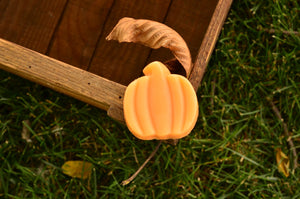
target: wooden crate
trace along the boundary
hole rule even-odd
[[[167,49],[152,50],[139,44],[109,42],[104,39],[122,17],[150,19],[164,23],[178,32],[186,41],[191,51],[194,65],[189,79],[196,90],[202,78],[200,74],[206,67],[219,34],[230,7],[232,0],[149,0],[145,1],[137,0],[25,0],[0,0],[0,68],[68,95],[108,111],[108,115],[117,120],[123,121],[122,103],[123,95],[127,85],[142,74],[142,69],[149,63],[156,60],[164,62],[174,57]]]

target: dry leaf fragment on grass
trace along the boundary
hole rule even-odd
[[[185,70],[187,78],[191,71],[192,66],[191,55],[188,46],[184,40],[176,31],[169,27],[161,23],[150,20],[140,19],[135,19],[126,17],[121,19],[106,38],[108,40],[117,40],[120,42],[128,42],[139,43],[151,48],[156,49],[163,47],[170,49],[176,58],[182,65]]]
[[[28,126],[29,128],[31,124],[29,120],[25,120],[23,121],[22,122],[22,126],[23,124],[21,135],[22,139],[26,141],[27,143],[31,143],[32,141],[30,137],[31,137],[30,132]]]
[[[85,179],[89,177],[92,171],[93,166],[91,163],[83,161],[66,161],[62,166],[63,173],[72,177],[80,178]]]
[[[290,162],[288,157],[282,152],[281,148],[277,148],[279,149],[276,149],[276,159],[278,167],[278,170],[281,172],[287,177],[289,176],[289,168]]]

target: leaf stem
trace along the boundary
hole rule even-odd
[[[290,148],[294,157],[293,162],[293,166],[292,170],[294,171],[298,166],[298,159],[297,152],[295,147],[291,136],[288,130],[287,124],[284,121],[281,115],[279,110],[271,99],[268,99],[269,102],[271,106],[273,111],[278,119],[281,121],[283,128],[285,136],[288,138],[287,140],[290,146]]]
[[[156,153],[158,150],[162,142],[161,139],[158,144],[155,149],[154,149],[150,155],[146,160],[133,175],[129,178],[121,182],[123,183],[120,183],[124,186],[130,183],[140,172],[151,159]]]
[[[288,35],[292,35],[299,36],[300,34],[298,31],[293,31],[281,30],[271,29],[273,28],[269,29],[265,29],[263,30],[271,34],[278,33],[282,33]]]

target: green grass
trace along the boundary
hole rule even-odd
[[[103,111],[3,71],[0,72],[0,198],[296,198],[300,198],[300,169],[298,168],[287,177],[278,171],[275,155],[275,149],[280,147],[292,161],[293,157],[280,121],[276,118],[268,99],[272,99],[278,108],[292,135],[292,139],[299,154],[300,144],[300,35],[285,34],[284,31],[300,31],[300,5],[297,0],[279,0],[269,1],[253,0],[243,1],[234,1],[202,83],[198,91],[200,115],[195,128],[189,136],[183,139],[175,146],[164,143],[156,155],[132,183],[126,186],[120,186],[121,182],[135,172],[156,146],[157,141],[141,141],[132,136],[126,127],[110,119]],[[74,179],[63,174],[60,168],[66,160],[85,160],[93,163],[94,167],[91,177],[86,180]],[[31,142],[27,142],[21,137],[23,124],[27,120],[31,121],[28,127]],[[276,33],[268,33],[268,29],[274,29]]]

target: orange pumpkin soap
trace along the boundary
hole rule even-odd
[[[188,79],[180,75],[175,74],[171,74],[166,66],[160,62],[156,61],[151,63],[144,68],[143,73],[146,75],[137,79],[130,83],[125,92],[123,105],[125,121],[130,131],[138,138],[143,140],[160,139],[179,139],[189,134],[193,128],[197,120],[198,114],[198,103],[196,94]]]

